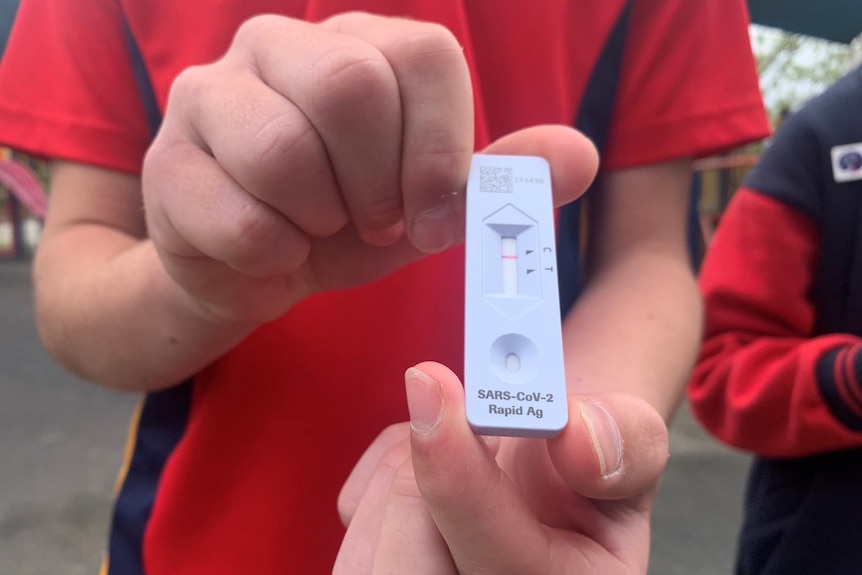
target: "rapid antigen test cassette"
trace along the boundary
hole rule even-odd
[[[550,169],[543,157],[499,156],[476,154],[473,159],[467,186],[466,205],[465,358],[465,385],[467,418],[475,433],[531,437],[554,437],[565,427],[568,419],[557,276],[556,243]]]

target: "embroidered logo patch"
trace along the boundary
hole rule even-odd
[[[836,182],[845,182],[858,180],[862,180],[862,142],[858,143],[836,146],[831,149],[831,155],[833,170],[833,175]]]

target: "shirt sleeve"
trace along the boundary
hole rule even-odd
[[[65,159],[138,174],[149,137],[145,114],[133,73],[119,2],[115,0],[22,0],[0,71],[0,141],[8,146],[42,156]]]
[[[768,457],[798,457],[828,451],[862,446],[862,387],[858,374],[862,374],[862,339],[846,334],[813,335],[815,315],[810,297],[819,246],[818,227],[805,211],[745,187],[736,193],[721,222],[702,267],[700,282],[706,305],[706,331],[700,357],[689,386],[689,396],[694,414],[714,436],[732,446]]]
[[[621,168],[684,157],[702,157],[766,137],[769,131],[758,83],[755,63],[748,31],[748,13],[743,0],[634,0],[621,77],[615,104],[615,112],[603,161],[606,168]]]

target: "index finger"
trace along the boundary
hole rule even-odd
[[[403,130],[401,161],[401,181],[406,231],[413,244],[422,251],[432,253],[440,251],[459,241],[462,235],[464,214],[464,189],[474,144],[473,98],[471,80],[463,50],[455,37],[445,28],[439,25],[400,19],[389,19],[354,13],[338,16],[324,23],[342,33],[362,39],[377,48],[390,64],[397,80],[401,99]]]

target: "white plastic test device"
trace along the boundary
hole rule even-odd
[[[467,419],[477,434],[534,437],[554,437],[565,427],[568,420],[561,331],[553,202],[549,165],[543,158],[520,156],[499,156],[476,154],[473,158],[467,186],[466,203],[465,350],[464,377]]]

